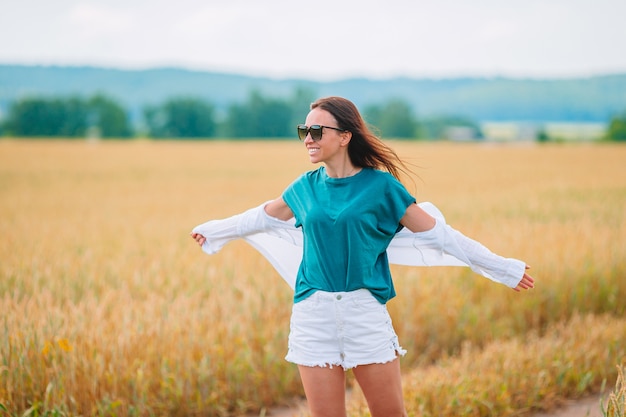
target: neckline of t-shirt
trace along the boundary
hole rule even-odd
[[[326,167],[322,165],[321,169],[323,176],[325,182],[330,183],[343,183],[352,181],[358,179],[367,169],[366,167],[362,167],[360,171],[359,171],[353,175],[346,177],[337,178],[335,177],[331,177],[327,174]]]

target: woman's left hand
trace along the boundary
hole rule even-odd
[[[205,243],[206,239],[202,234],[196,233],[190,233],[191,237],[201,246]]]
[[[534,288],[534,278],[526,273],[525,272],[521,280],[515,288],[513,288],[514,290],[519,292],[520,290],[525,289],[525,290],[529,289]],[[530,268],[527,264],[526,268],[527,270]]]

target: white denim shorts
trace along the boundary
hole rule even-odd
[[[346,370],[361,365],[390,362],[399,355],[403,355],[407,352],[401,348],[386,306],[382,304],[366,289],[347,292],[331,292],[317,291],[309,297],[293,305],[292,311],[288,349],[286,360],[301,365],[326,367],[341,366]]]

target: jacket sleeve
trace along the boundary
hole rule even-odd
[[[227,243],[235,239],[242,238],[253,234],[267,231],[271,229],[274,222],[280,221],[271,217],[265,212],[264,208],[268,201],[258,206],[236,215],[223,219],[209,221],[193,228],[191,232],[201,234],[207,239],[201,248],[208,254],[213,254],[217,252]]]
[[[419,203],[421,207],[436,219],[436,225],[428,231],[415,233],[405,230],[399,232],[388,250],[389,259],[391,263],[418,266],[468,266],[475,272],[492,280],[513,288],[517,286],[524,274],[526,263],[513,258],[505,258],[494,253],[478,242],[464,235],[447,224],[441,212],[432,203]]]
[[[253,247],[267,259],[289,286],[293,289],[302,256],[303,239],[301,230],[295,227],[295,220],[283,221],[269,216],[264,209],[267,202],[259,206],[225,219],[213,220],[199,225],[193,228],[192,232],[201,234],[207,239],[201,249],[208,254],[215,254],[226,244],[233,240],[241,238]]]

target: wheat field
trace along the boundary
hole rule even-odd
[[[302,394],[296,367],[285,360],[292,291],[261,256],[242,242],[233,242],[213,257],[203,254],[188,235],[192,227],[209,219],[230,216],[275,197],[300,173],[313,168],[299,141],[187,142],[98,142],[3,139],[0,148],[0,415],[167,416],[222,416],[258,413]],[[526,260],[537,283],[533,291],[518,293],[478,276],[464,268],[392,268],[398,296],[388,304],[400,341],[409,352],[402,360],[409,415],[456,416],[518,415],[552,407],[562,400],[595,392],[614,383],[626,355],[626,147],[617,145],[507,145],[392,142],[399,155],[413,165],[416,176],[405,184],[420,201],[432,201],[445,213],[448,223],[500,254]],[[367,415],[357,392],[350,415]]]

